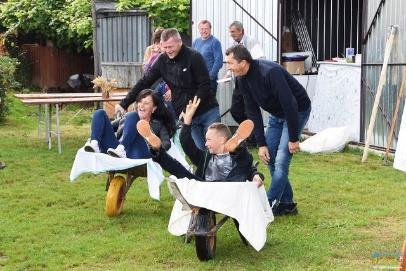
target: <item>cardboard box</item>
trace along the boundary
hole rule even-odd
[[[282,61],[282,66],[291,74],[304,74],[305,72],[304,65],[304,61],[284,61],[283,63]]]
[[[306,57],[306,58],[304,61],[305,74],[306,73],[311,73],[312,71],[312,51],[307,51],[305,52],[292,52],[282,53],[282,62],[287,61],[299,61],[296,59],[291,59],[299,56]]]

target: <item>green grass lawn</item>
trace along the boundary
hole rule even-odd
[[[299,210],[299,216],[277,218],[268,228],[268,238],[264,248],[259,252],[242,244],[232,222],[228,222],[218,231],[216,259],[208,262],[199,262],[195,253],[194,243],[185,244],[181,238],[170,235],[167,226],[173,200],[163,184],[161,201],[152,200],[148,195],[145,180],[134,183],[127,196],[123,214],[115,218],[107,218],[104,212],[106,174],[94,175],[83,175],[74,183],[69,182],[70,169],[77,150],[84,144],[89,132],[91,110],[83,111],[72,119],[78,108],[64,108],[62,112],[62,155],[58,154],[54,144],[53,150],[48,150],[43,135],[39,138],[37,132],[37,108],[24,106],[13,98],[8,121],[0,127],[0,161],[6,162],[7,168],[0,171],[0,270],[332,270],[372,270],[373,265],[397,266],[396,258],[406,234],[406,174],[384,165],[379,157],[370,155],[367,163],[361,164],[361,152],[355,151],[325,155],[311,155],[302,153],[295,155],[291,169],[291,177]],[[267,174],[267,188],[270,182],[268,170],[261,164],[261,171]]]

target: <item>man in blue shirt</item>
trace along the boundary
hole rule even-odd
[[[311,102],[304,88],[297,80],[278,64],[267,60],[254,60],[247,48],[241,45],[236,45],[226,50],[226,62],[228,67],[237,77],[238,83],[242,93],[248,118],[254,122],[255,137],[259,147],[258,156],[265,164],[269,165],[272,181],[268,194],[268,198],[275,216],[291,214],[297,214],[296,204],[293,200],[293,191],[288,177],[290,164],[293,154],[299,151],[299,137],[309,117],[311,109]],[[261,108],[270,114],[266,133],[264,133]]]
[[[216,94],[217,90],[217,85],[218,73],[221,68],[223,64],[223,58],[221,44],[218,39],[211,35],[211,23],[207,20],[201,20],[198,25],[198,29],[200,34],[200,38],[198,38],[193,42],[192,47],[196,50],[201,53],[206,63],[209,73],[212,91]]]

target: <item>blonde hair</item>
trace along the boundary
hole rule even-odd
[[[216,123],[211,124],[208,128],[209,129],[213,129],[220,133],[223,137],[224,136],[227,140],[231,138],[232,134],[230,130],[227,125],[224,125],[226,124],[216,122]]]

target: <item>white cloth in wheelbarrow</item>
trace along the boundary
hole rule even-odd
[[[159,188],[164,179],[162,168],[156,163],[151,160],[153,159],[139,159],[117,158],[111,156],[103,153],[98,153],[86,152],[82,147],[77,153],[70,174],[70,181],[74,181],[79,176],[83,173],[92,173],[96,174],[116,170],[123,170],[146,164],[147,164],[147,180],[150,197],[156,200],[160,200],[160,190]],[[185,168],[190,168],[184,157],[177,148],[175,144],[171,140],[171,148],[166,152],[179,161]]]
[[[86,152],[82,147],[77,153],[70,174],[70,181],[74,181],[77,177],[83,173],[92,173],[96,174],[116,170],[123,170],[146,164],[147,164],[147,180],[150,197],[157,200],[160,200],[160,190],[159,188],[164,179],[162,168],[157,164],[152,161],[152,159],[139,159],[117,158],[111,156],[103,153]]]
[[[201,207],[223,214],[235,219],[239,222],[239,231],[258,252],[264,245],[267,238],[267,226],[275,219],[269,204],[264,186],[257,188],[256,184],[249,182],[204,182],[186,179],[177,179],[173,176],[169,177],[175,181],[181,193],[188,203],[194,206]],[[173,207],[168,227],[168,231],[172,234],[178,236],[186,234],[189,224],[191,215],[191,211],[183,211],[181,203],[177,199]]]

